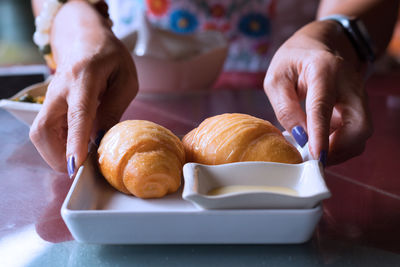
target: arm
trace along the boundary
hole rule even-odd
[[[54,58],[57,64],[57,69],[47,91],[45,101],[30,130],[30,138],[42,156],[51,167],[59,171],[66,171],[67,167],[66,160],[71,160],[70,165],[80,166],[86,158],[89,140],[94,137],[99,130],[106,130],[115,124],[136,94],[137,90],[136,70],[129,52],[114,35],[103,17],[90,4],[83,0],[70,0],[60,8],[54,19],[51,30],[51,45]],[[38,14],[44,1],[40,0],[32,1],[34,13]],[[73,173],[78,168],[74,168]]]
[[[344,0],[340,1],[322,0],[320,4],[317,16],[319,18],[333,14],[340,14],[357,17],[357,18],[361,19],[367,28],[370,35],[376,46],[378,54],[380,54],[384,52],[387,46],[390,41],[395,24],[398,12],[398,7],[399,1],[393,0]]]
[[[364,89],[364,80],[366,64],[358,58],[356,51],[338,23],[329,20],[312,22],[300,29],[282,45],[275,55],[267,72],[264,84],[264,88],[270,100],[278,119],[285,129],[291,132],[299,126],[307,132],[309,149],[314,158],[329,164],[337,164],[359,154],[363,151],[366,141],[372,133],[372,125],[369,113],[366,93]],[[343,1],[325,0],[321,2],[318,14],[319,17],[337,13],[358,17],[362,19],[375,43],[379,54],[383,52],[390,39],[397,13],[398,7],[397,1],[371,0],[351,0]],[[305,110],[302,109],[300,103],[305,100]]]

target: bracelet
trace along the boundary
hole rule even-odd
[[[361,20],[349,17],[344,15],[338,14],[334,14],[321,18],[319,21],[332,20],[340,24],[344,30],[345,33],[349,39],[356,51],[356,52],[361,60],[366,61],[373,63],[376,58],[376,50],[371,38],[364,24]]]
[[[36,29],[33,36],[33,40],[35,44],[39,47],[39,50],[42,54],[47,64],[50,69],[55,70],[56,68],[56,64],[53,57],[51,48],[50,43],[50,32],[53,21],[57,13],[63,4],[64,4],[69,0],[46,0],[43,5],[41,12],[35,19],[35,23]],[[101,15],[106,18],[108,23],[111,28],[112,22],[109,16],[108,11],[108,6],[104,0],[88,0],[88,2],[92,4]]]

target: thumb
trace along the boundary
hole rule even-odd
[[[342,105],[341,110],[341,114],[337,116],[340,121],[339,127],[336,128],[330,135],[329,159],[328,164],[337,164],[358,155],[362,153],[368,139],[372,135],[373,129],[372,122],[366,102],[366,98],[356,94],[347,94],[345,101]],[[331,117],[334,121],[335,116]]]

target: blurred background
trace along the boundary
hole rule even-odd
[[[32,84],[43,81],[46,77],[48,73],[47,69],[44,65],[44,61],[32,39],[34,31],[34,18],[32,12],[30,0],[0,0],[0,98],[8,98],[24,88]]]
[[[42,80],[47,76],[42,74],[44,61],[37,48],[33,42],[32,37],[34,30],[34,18],[32,12],[30,0],[0,0],[0,98],[10,97],[20,90],[29,85]],[[376,65],[376,71],[379,73],[399,73],[400,51],[400,24],[398,24],[394,33],[393,39],[387,51],[386,55],[379,60]],[[26,68],[31,65],[42,65],[42,69],[38,68]],[[24,75],[24,80],[20,79],[21,73]]]
[[[32,40],[32,36],[34,31],[34,20],[32,12],[30,0],[0,0],[0,65],[4,66],[8,65],[23,64],[43,64],[44,62]]]

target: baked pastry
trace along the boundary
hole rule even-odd
[[[149,121],[139,120],[128,120],[119,123],[110,129],[103,138],[98,149],[98,160],[100,169],[105,178],[113,187],[122,192],[128,194],[132,194],[141,198],[160,198],[167,194],[175,192],[180,187],[181,181],[182,167],[185,162],[185,155],[184,148],[179,138],[169,130],[159,125]]]
[[[196,128],[187,134],[183,139],[187,161],[211,165],[216,165],[220,164],[244,161],[265,161],[287,163],[301,163],[302,159],[301,155],[297,149],[287,141],[279,130],[269,122],[249,115],[236,113],[234,114],[224,114],[212,117],[205,120]]]

